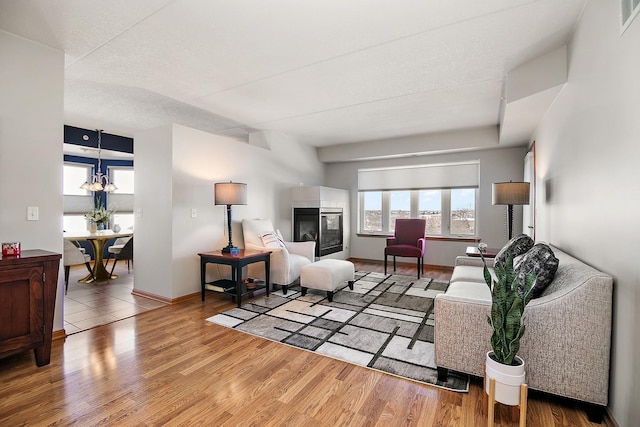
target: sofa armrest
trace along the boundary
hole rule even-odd
[[[492,330],[487,321],[491,306],[490,300],[482,300],[444,293],[436,296],[434,312],[435,320],[434,337],[436,366],[483,377],[484,373],[485,356],[487,351],[491,351],[490,340]],[[465,286],[474,285],[487,288],[485,283],[464,283]]]
[[[468,266],[483,267],[483,261],[481,257],[457,256],[455,262],[455,266]],[[488,268],[494,268],[494,258],[485,258],[486,263]]]
[[[303,256],[307,258],[312,262],[314,262],[315,256],[315,249],[316,241],[306,241],[304,242],[284,242],[286,247],[289,252],[295,254]]]

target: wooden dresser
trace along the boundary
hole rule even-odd
[[[50,363],[53,321],[60,259],[62,254],[41,250],[23,250],[19,257],[6,257],[0,258],[0,358],[28,350],[33,349],[37,366],[42,366]]]

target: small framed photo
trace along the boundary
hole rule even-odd
[[[7,243],[2,243],[2,257],[19,256],[20,254],[20,242],[5,242]]]

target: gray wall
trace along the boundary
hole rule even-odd
[[[620,34],[620,2],[590,0],[578,25],[569,47],[569,78],[567,84],[545,116],[535,135],[537,159],[537,203],[536,210],[537,238],[547,240],[595,267],[614,276],[614,312],[610,401],[610,407],[620,427],[637,426],[640,419],[640,324],[640,270],[637,249],[640,233],[638,226],[640,215],[640,173],[638,166],[640,149],[640,17],[624,33]]]
[[[491,205],[493,182],[522,180],[526,149],[522,147],[515,148],[495,149],[457,153],[383,160],[333,163],[327,165],[326,186],[346,189],[350,191],[351,216],[349,220],[351,224],[351,241],[350,256],[356,258],[383,260],[385,237],[357,236],[357,172],[359,168],[385,167],[430,164],[476,160],[480,160],[480,189],[478,211],[478,236],[491,247],[501,247],[506,243],[507,237],[505,223],[506,207]],[[452,266],[456,256],[463,255],[469,243],[429,241],[425,260],[425,264]],[[514,236],[522,230],[521,207],[514,207]]]
[[[62,184],[63,158],[63,89],[64,53],[4,32],[0,31],[0,148],[0,242],[20,241],[22,249],[41,249],[62,253],[62,213],[63,207]],[[64,284],[61,262],[53,330],[60,330],[63,326],[62,312]],[[39,221],[26,221],[26,214],[28,206],[39,207]]]
[[[265,146],[259,147],[178,125],[169,125],[142,132],[135,135],[136,152],[135,181],[136,195],[134,203],[135,219],[135,259],[134,282],[136,291],[171,299],[200,291],[200,270],[198,253],[220,249],[228,244],[227,225],[225,218],[226,206],[214,206],[214,182],[232,181],[247,183],[247,206],[232,206],[232,238],[235,246],[244,247],[241,224],[242,218],[270,218],[276,228],[280,228],[286,240],[291,238],[291,189],[303,182],[307,185],[320,185],[324,179],[324,165],[319,162],[312,147],[300,144],[281,135],[274,135]],[[210,279],[230,276],[229,268],[212,269]],[[196,209],[197,216],[192,218],[191,209]]]

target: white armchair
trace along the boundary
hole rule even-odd
[[[301,268],[314,262],[315,248],[315,242],[276,242],[264,244],[262,236],[268,233],[277,233],[269,219],[244,219],[242,223],[245,249],[252,250],[271,250],[270,265],[270,280],[275,291],[275,285],[280,285],[285,295],[289,286],[299,279]],[[258,264],[248,264],[248,273],[250,277],[265,280],[264,267]]]

